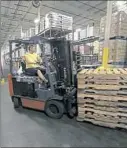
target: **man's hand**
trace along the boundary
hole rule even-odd
[[[30,62],[27,64],[38,64],[35,62]]]
[[[37,57],[37,61],[41,63],[42,61],[39,55]]]
[[[46,67],[42,65],[41,66],[42,69],[46,69]]]

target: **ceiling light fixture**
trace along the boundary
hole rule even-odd
[[[125,1],[118,1],[115,3],[119,6],[123,6],[121,5],[125,4]]]
[[[80,29],[76,29],[76,32],[78,32],[82,30],[79,28]]]
[[[123,11],[127,13],[126,5],[126,1],[117,1],[116,4],[119,11]]]
[[[34,21],[35,24],[39,23],[40,21],[37,17]]]

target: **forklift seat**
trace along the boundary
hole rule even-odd
[[[32,81],[33,79],[33,83],[37,78],[37,76],[32,74],[33,73],[29,73],[25,71],[26,69],[26,63],[23,61],[21,61],[21,63],[23,74],[22,75],[24,79],[23,82],[25,80],[26,81],[30,81],[28,80]],[[55,86],[57,82],[56,81],[56,70],[55,72],[54,70],[50,72],[50,74],[52,81],[52,82]],[[48,74],[46,72],[44,75],[47,80],[49,80]]]
[[[26,70],[26,64],[23,60],[22,62],[21,60],[20,65],[22,68],[22,73],[20,75],[16,75],[15,77],[17,82],[21,82],[34,83],[37,81],[38,77],[33,75],[30,73],[26,73],[25,68]]]
[[[25,61],[21,61],[21,65],[22,69],[24,75],[29,76],[36,76],[31,73],[25,71],[26,69],[26,65]]]

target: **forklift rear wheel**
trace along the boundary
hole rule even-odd
[[[15,97],[14,96],[13,101],[14,108],[19,108],[20,106],[20,99]]]
[[[46,104],[45,111],[46,113],[49,117],[58,119],[62,117],[64,113],[64,107],[63,103],[55,100],[50,100],[52,101],[48,101]]]

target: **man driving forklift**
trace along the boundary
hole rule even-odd
[[[20,106],[34,109],[44,111],[49,117],[56,118],[61,118],[63,115],[65,113],[72,117],[76,114],[76,88],[70,84],[70,85],[65,83],[65,79],[63,79],[67,77],[63,77],[58,79],[57,75],[60,71],[56,71],[56,67],[60,64],[59,63],[53,68],[55,58],[51,59],[53,58],[47,54],[46,49],[47,49],[45,45],[48,43],[49,44],[53,44],[51,40],[46,39],[39,36],[35,36],[27,40],[11,40],[9,41],[10,65],[10,73],[8,76],[9,91],[14,107],[15,108],[19,108]],[[13,66],[12,49],[12,45],[13,43],[17,43],[19,45],[24,45],[28,47],[29,49],[28,53],[24,55],[24,59],[25,63],[21,62],[22,73],[21,74],[17,74],[13,73]],[[39,65],[41,61],[40,57],[35,53],[35,49],[34,45],[36,45],[38,44],[43,54],[44,59],[44,63],[46,67],[45,70],[45,74],[44,74],[42,69]],[[37,79],[36,74],[41,80],[42,81],[47,82],[46,78],[48,78],[48,85],[42,85],[41,88],[36,81]],[[64,49],[69,53],[69,46],[64,46],[66,45],[63,40],[60,40],[60,44],[63,45]],[[70,67],[67,67],[70,62],[66,63],[66,60],[64,60],[65,64],[67,64],[62,66],[62,62],[61,67],[66,66],[70,71]],[[54,41],[53,41],[55,46],[58,44]]]
[[[43,82],[47,83],[48,81],[44,76],[43,74],[45,73],[45,68],[44,66],[40,66],[40,65],[42,62],[41,58],[40,57],[36,52],[36,48],[35,45],[31,44],[28,46],[28,53],[26,53],[23,57],[24,62],[25,60],[26,67],[25,72],[31,74],[33,76],[38,76],[39,78],[39,80],[37,80],[41,83]]]

